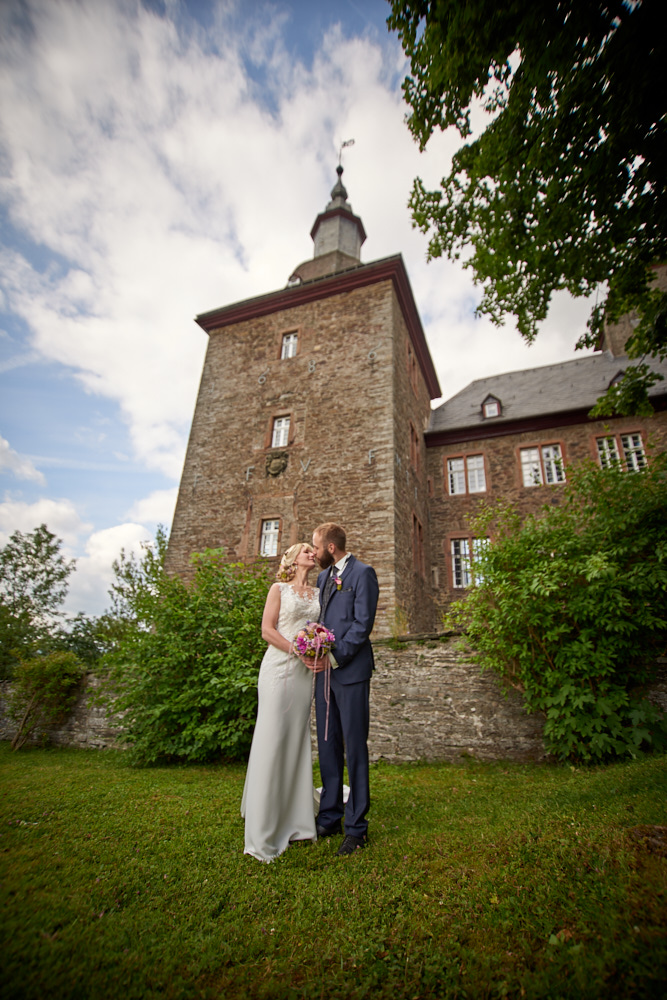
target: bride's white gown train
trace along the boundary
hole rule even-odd
[[[249,759],[240,814],[245,817],[245,853],[268,862],[284,852],[292,840],[316,839],[310,723],[313,673],[296,657],[269,645],[261,665],[258,682],[258,712]],[[290,642],[307,620],[317,620],[320,608],[319,591],[315,588],[310,598],[299,596],[288,583],[280,585],[280,610],[277,629]]]

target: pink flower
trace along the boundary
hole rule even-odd
[[[298,655],[313,659],[321,657],[329,652],[335,640],[334,634],[321,623],[308,621],[303,628],[299,630],[293,641],[294,650]]]

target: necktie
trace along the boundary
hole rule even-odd
[[[323,615],[336,584],[335,582],[336,570],[335,565],[325,583],[323,598],[321,608],[321,616]]]

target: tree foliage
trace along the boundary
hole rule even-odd
[[[55,651],[47,654],[19,660],[15,669],[8,700],[9,715],[18,725],[12,741],[12,750],[18,750],[33,736],[38,736],[44,741],[48,738],[49,730],[68,716],[75,704],[81,680],[85,672],[85,667],[71,651]]]
[[[488,505],[474,525],[475,535],[492,539],[475,560],[476,581],[466,599],[453,605],[445,625],[464,629],[483,669],[495,670],[507,685],[521,691],[527,711],[545,713],[545,741],[548,751],[560,757],[590,762],[635,753],[643,746],[660,745],[667,733],[661,713],[643,697],[643,690],[655,674],[657,657],[667,650],[667,464],[663,457],[638,474],[586,466],[568,471],[569,481],[561,490],[559,506],[545,505],[540,514],[523,520],[511,504]]]
[[[115,565],[116,578],[113,593],[118,632],[115,647],[106,657],[115,710],[122,711],[130,757],[137,763],[150,764],[159,761],[202,761],[220,757],[231,759],[243,758],[249,750],[256,713],[256,687],[259,668],[266,646],[261,637],[261,619],[269,583],[264,566],[226,565],[221,552],[211,549],[194,557],[194,578],[188,583],[163,571],[166,535],[160,530],[155,548],[146,547],[142,559],[122,557]]]
[[[423,150],[434,130],[454,126],[466,140],[472,136],[471,111],[478,102],[494,116],[482,133],[459,148],[439,190],[429,192],[417,177],[410,201],[415,225],[430,235],[429,257],[462,257],[484,289],[479,310],[500,325],[507,313],[515,315],[521,335],[532,342],[555,290],[566,289],[575,296],[599,295],[580,346],[598,345],[605,319],[611,322],[634,310],[638,321],[626,349],[630,357],[667,356],[667,294],[653,286],[654,266],[667,261],[667,112],[663,81],[667,47],[662,0],[550,0],[508,0],[498,5],[479,0],[391,0],[390,28],[397,30],[412,68],[403,88],[411,112],[407,123]],[[607,402],[616,412],[651,411],[645,392],[656,376],[640,366]]]
[[[26,534],[16,530],[0,552],[0,676],[8,676],[19,658],[46,646],[58,628],[61,617],[60,608],[67,594],[68,579],[75,566],[75,560],[67,561],[60,552],[62,542],[43,524]]]

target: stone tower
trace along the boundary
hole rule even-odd
[[[283,551],[296,540],[309,540],[316,525],[331,520],[342,524],[348,533],[348,550],[375,567],[381,585],[376,634],[432,629],[433,607],[429,560],[428,485],[426,477],[423,432],[430,415],[430,400],[441,394],[401,255],[362,264],[359,253],[366,236],[361,219],[352,212],[339,168],[331,199],[313,225],[314,257],[294,269],[285,288],[203,314],[195,320],[210,335],[166,560],[168,571],[188,575],[191,554],[207,548],[221,548],[230,561],[250,562],[263,557],[275,565]]]

